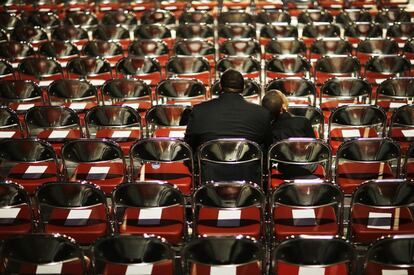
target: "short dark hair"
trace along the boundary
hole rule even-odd
[[[244,89],[244,79],[241,73],[233,69],[228,69],[221,75],[220,79],[220,83],[222,91],[223,92],[238,93],[242,93]]]
[[[276,90],[269,90],[265,95],[262,100],[262,106],[268,110],[275,116],[279,116],[283,108],[283,106],[286,100],[285,96],[280,91]]]

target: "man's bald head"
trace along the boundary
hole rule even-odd
[[[287,111],[288,105],[288,100],[284,94],[281,91],[277,90],[271,90],[266,93],[262,100],[262,106],[264,107],[277,117],[278,116],[282,113],[282,112]]]
[[[244,88],[244,79],[241,73],[233,69],[227,69],[222,75],[220,78],[220,84],[222,91],[222,92],[237,93],[242,93]]]

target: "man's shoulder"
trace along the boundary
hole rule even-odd
[[[215,99],[212,99],[205,101],[202,102],[193,106],[193,111],[202,110],[203,110],[212,106],[215,106],[217,103],[218,99],[217,98],[213,98]]]

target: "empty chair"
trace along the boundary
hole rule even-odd
[[[159,182],[129,182],[119,185],[112,193],[113,212],[115,219],[115,225],[120,234],[152,234],[160,236],[164,238],[170,243],[174,245],[182,244],[186,237],[186,227],[184,198],[179,189],[167,183]]]
[[[145,117],[148,135],[151,136],[160,137],[183,138],[185,133],[185,129],[188,123],[189,117],[191,113],[191,107],[187,105],[157,105],[148,110]]]
[[[394,78],[385,80],[378,86],[375,100],[375,104],[380,107],[384,109],[387,113],[388,117],[390,118],[393,111],[398,108],[409,103],[410,98],[414,97],[414,77],[396,77]]]
[[[354,22],[370,22],[372,21],[372,17],[370,13],[367,10],[354,8],[355,9],[350,8],[352,9],[345,9],[341,12],[335,17],[337,23],[344,25],[352,24]]]
[[[246,78],[251,78],[261,82],[261,76],[260,78],[261,71],[261,67],[259,61],[253,57],[249,56],[250,57],[244,57],[230,56],[220,59],[216,64],[216,70],[219,75],[223,73],[230,68],[237,70]]]
[[[176,104],[193,105],[205,101],[207,97],[206,92],[206,88],[201,81],[197,79],[181,78],[168,78],[160,82],[156,88],[156,96],[158,104],[166,103],[167,104]]]
[[[303,29],[302,34],[302,38],[307,45],[308,46],[309,46],[317,39],[329,37],[339,37],[340,35],[340,30],[339,26],[333,24],[328,22],[314,22],[314,23],[306,25]]]
[[[2,215],[0,219],[0,238],[4,239],[11,236],[19,234],[29,234],[34,228],[34,214],[31,206],[31,202],[27,193],[21,185],[5,181],[7,182],[0,182],[0,212]]]
[[[166,72],[167,78],[171,77],[188,78],[195,78],[201,81],[204,85],[209,86],[211,85],[211,69],[210,64],[207,59],[202,57],[184,56],[172,56],[168,61],[166,65]]]
[[[23,234],[8,239],[3,243],[2,250],[2,261],[3,271],[8,274],[20,274],[24,275],[35,274],[60,274],[64,275],[77,274],[85,274],[87,271],[87,265],[83,251],[75,242],[72,238],[56,234]]]
[[[403,53],[406,58],[410,60],[410,63],[414,58],[414,45],[413,40],[411,37],[409,40],[405,41],[405,42],[402,48]]]
[[[298,22],[304,24],[309,24],[315,22],[331,22],[333,21],[333,17],[331,13],[327,11],[323,10],[315,9],[307,9],[306,11],[302,12],[298,15]]]
[[[22,59],[29,57],[34,57],[35,55],[35,51],[32,46],[28,43],[27,42],[9,41],[4,41],[0,42],[0,57],[3,59],[7,60],[16,67]]]
[[[265,47],[265,51],[263,55],[264,59],[268,60],[272,58],[273,56],[278,55],[300,55],[305,56],[307,51],[306,46],[302,40],[299,40],[295,38],[281,38],[277,39],[273,39],[268,42]]]
[[[40,226],[45,233],[58,233],[70,236],[83,245],[87,245],[92,243],[98,238],[110,233],[109,224],[109,212],[104,193],[96,186],[92,184],[84,182],[80,183],[70,182],[49,182],[39,187],[36,192],[35,196],[40,218]]]
[[[339,107],[332,112],[329,118],[328,129],[328,140],[329,142],[335,155],[340,145],[345,141],[355,138],[363,137],[364,138],[385,137],[386,115],[382,109],[373,105],[358,104],[356,105],[347,105]]]
[[[386,36],[389,37],[393,39],[398,43],[403,43],[412,38],[414,34],[414,24],[411,22],[398,22],[388,26],[386,33]]]
[[[64,25],[66,26],[60,26],[53,30],[52,34],[51,35],[52,39],[55,40],[63,42],[67,41],[72,43],[78,47],[79,50],[83,45],[87,44],[88,39],[88,34],[86,30],[85,30],[81,27],[70,26]]]
[[[364,64],[373,56],[398,54],[400,49],[398,45],[395,41],[388,39],[376,38],[372,38],[359,42],[356,50],[357,52],[357,56],[359,60],[362,65]]]
[[[258,144],[244,139],[216,139],[204,143],[198,148],[199,176],[200,176],[199,181],[202,184],[209,181],[248,181],[256,183],[260,186],[262,186],[262,173],[263,169],[262,164],[262,152]]]
[[[238,237],[205,237],[196,239],[186,244],[182,252],[185,274],[193,275],[197,274],[201,275],[216,274],[240,275],[245,274],[257,275],[262,274],[264,267],[263,263],[264,257],[263,251],[257,241],[248,238]]]
[[[316,105],[316,89],[315,84],[311,81],[307,79],[298,77],[290,77],[288,78],[282,78],[273,80],[268,83],[265,89],[266,92],[275,89],[281,91],[289,100],[289,106],[298,105]]]
[[[104,59],[100,57],[86,56],[79,57],[72,59],[67,65],[67,70],[69,79],[87,79],[95,86],[101,86],[107,80],[112,78],[112,72],[110,63]]]
[[[229,24],[241,24],[243,23],[252,24],[254,19],[252,15],[248,13],[238,10],[240,11],[233,11],[221,12],[218,17],[218,23],[222,25]]]
[[[214,18],[210,13],[202,11],[196,10],[192,11],[188,10],[185,10],[181,15],[179,19],[179,23],[182,25],[187,24],[208,24],[210,25],[214,23]]]
[[[309,77],[310,73],[310,69],[311,67],[309,62],[304,58],[298,55],[287,55],[285,56],[277,56],[271,59],[266,62],[266,77],[270,80],[275,78],[296,77]]]
[[[116,71],[117,75],[127,78],[134,78],[143,80],[147,85],[156,86],[160,82],[161,78],[161,65],[156,59],[152,58],[145,58],[129,56],[120,60],[116,66]]]
[[[354,22],[354,23],[345,27],[344,38],[348,40],[350,43],[355,44],[368,38],[382,38],[383,33],[382,26],[378,24],[374,24],[370,22]]]
[[[177,39],[199,39],[206,40],[210,42],[214,42],[214,31],[212,26],[207,24],[191,23],[187,23],[185,24],[181,24],[177,27],[176,31],[176,35]]]
[[[411,143],[411,144],[406,154],[406,156],[404,164],[404,169],[403,174],[406,178],[414,180],[414,143]]]
[[[62,149],[62,160],[64,176],[69,181],[81,181],[85,180],[100,186],[103,191],[107,194],[110,194],[113,188],[123,182],[127,179],[127,171],[124,156],[121,149],[118,144],[110,140],[104,139],[80,139],[67,142]]]
[[[51,143],[57,154],[60,155],[61,148],[66,141],[83,137],[82,131],[79,118],[75,111],[67,107],[55,106],[36,106],[38,107],[33,107],[28,110],[25,115],[25,123],[27,131],[27,135],[30,137],[35,137],[46,140]]]
[[[106,11],[101,19],[101,24],[105,26],[114,26],[119,25],[127,29],[131,29],[135,26],[136,26],[138,22],[135,14],[128,10],[122,9],[113,9],[115,10],[110,10]]]
[[[16,72],[10,63],[4,60],[0,60],[0,80],[14,80],[16,77],[17,72]]]
[[[345,194],[350,194],[363,182],[367,180],[378,179],[390,179],[398,177],[400,165],[400,150],[397,144],[391,140],[386,138],[359,138],[344,142],[339,148],[336,156],[335,167],[335,182],[343,188]]]
[[[322,111],[318,108],[314,106],[291,106],[288,108],[288,112],[295,116],[301,116],[307,118],[310,122],[312,126],[313,130],[314,128],[315,137],[319,138],[323,138],[324,134],[324,117]]]
[[[136,40],[129,45],[128,50],[128,55],[134,57],[138,57],[145,60],[147,58],[153,58],[158,61],[161,66],[165,66],[166,63],[169,57],[169,52],[168,45],[164,41],[160,40]],[[145,74],[145,71],[141,72]]]
[[[44,104],[44,99],[42,95],[42,90],[33,81],[19,80],[0,80],[0,100],[1,104],[9,107],[14,110],[19,114],[25,113],[28,109],[34,106],[39,106]]]
[[[112,41],[96,40],[92,40],[94,41],[90,41],[84,45],[82,52],[84,56],[103,58],[111,64],[111,66],[115,66],[118,61],[123,58],[123,51],[122,47],[119,43]]]
[[[338,237],[308,236],[291,238],[281,243],[272,253],[272,260],[271,271],[276,274],[285,274],[300,275],[304,274],[347,275],[355,274],[356,270],[356,250],[352,244]]]
[[[16,112],[9,108],[5,106],[0,106],[0,139],[7,138],[22,138],[24,133],[22,130],[21,124],[19,120],[19,118]]]
[[[396,55],[383,55],[379,56],[375,56],[368,60],[364,67],[364,76],[373,84],[379,84],[383,81],[388,78],[402,76],[409,76],[410,74],[411,65],[409,60],[402,56]]]
[[[391,119],[389,133],[387,135],[399,144],[402,154],[405,155],[410,145],[414,140],[414,105],[405,105],[400,107],[394,111]]]
[[[106,106],[97,106],[88,111],[85,118],[86,134],[88,138],[108,138],[117,142],[121,147],[125,155],[128,155],[131,146],[136,140],[141,138],[142,135],[141,118],[136,110],[128,106],[112,106],[108,105]]]
[[[414,221],[411,214],[414,197],[412,196],[414,187],[414,182],[407,180],[395,180],[374,180],[365,182],[356,189],[352,196],[349,227],[348,232],[350,240],[355,243],[366,245],[383,236],[394,235],[409,235],[414,233]]]
[[[375,22],[383,24],[387,24],[397,22],[411,22],[411,15],[406,11],[402,9],[396,8],[393,8],[389,9],[383,9],[379,12],[377,14],[375,17]]]
[[[280,141],[272,145],[269,149],[267,163],[269,171],[268,186],[269,189],[276,188],[285,181],[289,180],[308,179],[330,179],[331,150],[324,141],[311,138],[291,138],[289,139]]]
[[[253,237],[257,240],[263,238],[265,231],[264,225],[265,197],[259,187],[253,184],[244,182],[212,182],[201,186],[193,195],[194,231],[194,236],[231,236],[240,235]]]
[[[145,10],[140,19],[141,24],[147,25],[150,24],[161,24],[169,26],[175,25],[175,20],[176,20],[172,12],[168,11],[169,10],[157,9],[154,9],[150,10]]]
[[[92,248],[93,254],[94,268],[95,274],[119,274],[142,273],[174,275],[174,252],[168,243],[161,238],[144,236],[124,235],[118,236],[110,236],[103,238],[94,243]]]
[[[295,26],[291,25],[287,23],[276,23],[278,24],[266,25],[265,25],[260,29],[259,40],[262,45],[266,45],[270,43],[270,42],[274,40],[285,39],[297,39],[298,35],[298,28]]]
[[[23,24],[22,20],[21,19],[17,14],[9,12],[3,11],[1,11],[0,14],[0,28],[7,31],[11,31],[17,26]]]
[[[149,24],[147,25],[137,25],[137,27],[134,31],[134,37],[140,40],[161,40],[165,42],[168,46],[171,49],[174,43],[174,39],[172,37],[170,28],[164,25],[158,24]]]
[[[389,271],[394,273],[399,272],[402,274],[408,274],[413,271],[414,267],[413,266],[412,254],[414,235],[409,235],[407,236],[396,236],[384,237],[377,241],[371,246],[369,248],[366,255],[364,263],[364,275],[373,275],[382,273]]]
[[[224,10],[230,10],[228,11],[237,10],[244,10],[249,9],[252,5],[252,1],[250,0],[224,0],[220,3],[219,8],[219,9]]]
[[[71,11],[66,14],[64,19],[63,21],[64,25],[72,26],[85,29],[86,30],[90,30],[96,27],[97,27],[98,23],[99,23],[95,15],[88,11],[84,11],[80,10],[78,11]]]
[[[314,70],[314,76],[316,84],[322,84],[330,78],[335,77],[354,77],[359,75],[360,71],[360,64],[357,58],[349,56],[343,55],[337,55],[335,56],[326,56],[318,60],[315,65]]]
[[[99,25],[93,32],[92,37],[95,39],[103,41],[111,41],[115,42],[121,46],[123,50],[127,50],[129,45],[131,42],[130,34],[128,29],[122,26],[112,25]]]
[[[352,104],[365,104],[370,102],[372,89],[371,85],[365,80],[360,78],[348,77],[342,77],[338,78],[332,78],[323,84],[320,90],[320,107],[323,111],[327,120],[329,118],[330,114],[334,109],[343,105]]]
[[[191,39],[184,39],[179,41],[175,43],[173,50],[175,55],[194,56],[201,56],[207,59],[212,67],[214,66],[215,60],[215,49],[213,43],[209,42],[204,39],[199,39],[193,38]]]
[[[193,154],[188,144],[180,140],[160,137],[162,138],[150,138],[137,141],[131,148],[130,153],[130,163],[132,178],[135,180],[155,180],[166,181],[177,186],[184,195],[190,195],[194,187],[193,166]]]
[[[256,36],[256,31],[254,26],[250,24],[242,23],[244,24],[236,23],[228,23],[224,25],[219,25],[218,30],[218,43],[221,44],[228,40],[247,39],[254,39]]]
[[[75,45],[70,42],[66,42],[57,40],[53,40],[44,43],[39,46],[38,52],[41,56],[54,58],[60,63],[62,67],[65,67],[67,63],[68,62],[72,59],[73,59],[79,56],[79,51]]]
[[[36,139],[5,139],[0,141],[0,164],[1,168],[0,173],[1,180],[10,180],[22,185],[26,189],[29,194],[32,194],[37,187],[46,182],[60,180],[60,174],[56,154],[51,145],[44,141]]]
[[[352,45],[347,41],[340,38],[335,37],[333,38],[324,38],[314,41],[311,46],[310,51],[310,58],[313,63],[318,59],[325,55],[348,55],[352,53]]]
[[[285,22],[290,23],[291,21],[291,17],[287,11],[281,10],[267,10],[265,9],[257,14],[256,19],[256,23],[262,24],[264,25],[276,23]]]
[[[28,25],[17,25],[13,30],[10,35],[10,40],[12,40],[22,42],[26,42],[30,44],[34,47],[38,46],[42,43],[47,41],[48,39],[47,33],[41,28]]]
[[[259,43],[257,41],[250,39],[239,39],[237,40],[233,39],[224,42],[220,45],[219,50],[219,55],[220,57],[229,56],[253,56],[257,58],[261,58],[261,51]]]
[[[36,27],[40,27],[46,30],[47,31],[49,31],[55,28],[59,25],[60,25],[60,21],[57,14],[53,12],[47,11],[32,11],[34,12],[21,13],[21,18],[24,24],[30,25]]]
[[[63,70],[59,63],[54,60],[49,58],[35,57],[28,57],[21,61],[18,67],[19,77],[24,80],[32,80],[38,83],[39,87],[47,87],[51,82],[51,81],[63,78]]]
[[[261,86],[256,80],[248,78],[244,78],[244,88],[242,93],[240,94],[244,97],[243,98],[250,102],[257,103],[255,104],[260,104]],[[217,97],[219,96],[221,92],[220,85],[220,81],[216,80],[213,84],[210,91],[212,97]]]

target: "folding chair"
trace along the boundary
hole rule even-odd
[[[179,189],[174,186],[167,183],[159,182],[128,182],[122,184],[115,188],[112,194],[113,212],[116,228],[120,234],[131,234],[138,235],[149,234],[158,235],[164,238],[170,243],[174,245],[182,244],[185,240],[187,231],[186,224],[184,198]]]
[[[38,51],[39,55],[48,58],[52,58],[56,59],[63,68],[65,68],[68,62],[73,59],[80,56],[80,53],[76,46],[70,42],[61,41],[57,40],[53,40],[44,43],[40,45]]]
[[[375,56],[368,60],[364,67],[364,76],[373,84],[379,84],[388,78],[396,77],[401,76],[410,76],[411,64],[409,60],[402,56],[396,55],[381,55],[379,56]]]
[[[398,54],[400,50],[399,45],[395,41],[390,39],[376,38],[372,38],[359,42],[356,51],[356,55],[363,66],[370,58],[374,56],[389,55],[394,55]]]
[[[228,23],[221,25],[218,26],[218,44],[220,45],[226,41],[228,40],[249,39],[255,39],[256,35],[256,30],[254,26],[254,25],[245,22],[243,23]]]
[[[359,76],[360,72],[360,64],[357,58],[352,56],[342,55],[337,55],[333,56],[326,56],[320,59],[315,63],[314,70],[314,75],[315,83],[320,85],[327,81],[329,78],[336,77],[354,77]]]
[[[210,181],[249,181],[262,186],[262,176],[263,172],[262,161],[262,151],[257,143],[244,139],[217,139],[215,140],[208,141],[199,146],[198,151],[199,183],[203,184]]]
[[[202,102],[207,99],[207,95],[206,88],[202,82],[198,79],[180,78],[168,78],[160,82],[156,88],[156,99],[158,104],[171,104],[194,105]]]
[[[390,180],[374,180],[366,181],[356,189],[352,196],[350,215],[350,221],[348,225],[348,234],[349,238],[352,242],[364,245],[371,243],[382,236],[395,235],[408,235],[414,233],[414,221],[411,214],[414,202],[414,198],[412,195],[414,188],[414,182],[409,180],[392,179]]]
[[[17,70],[19,74],[19,78],[23,80],[31,80],[38,83],[39,87],[44,88],[48,87],[54,80],[63,79],[63,70],[59,63],[55,60],[51,58],[33,57],[29,57],[22,60],[19,65]]]
[[[297,26],[293,26],[287,23],[276,23],[269,25],[265,25],[260,29],[259,40],[262,45],[267,45],[273,41],[286,40],[297,40],[298,36],[298,30]],[[265,51],[267,52],[271,52],[270,49]],[[301,39],[300,42],[304,42]]]
[[[99,22],[95,15],[89,11],[87,10],[73,10],[66,13],[66,14],[63,21],[64,25],[77,27],[78,28],[82,28],[86,30],[92,30],[92,29],[97,27],[99,23]]]
[[[110,79],[113,77],[112,73],[111,64],[107,61],[101,57],[84,56],[72,59],[67,65],[67,74],[69,79],[86,79],[93,85],[98,87],[103,85],[105,81]]]
[[[341,24],[345,26],[353,23],[354,22],[368,22],[368,23],[372,22],[372,15],[366,10],[353,8],[355,9],[349,8],[351,9],[345,9],[337,15],[335,17],[336,23]]]
[[[359,138],[344,142],[339,148],[336,156],[335,169],[335,182],[343,189],[345,194],[350,194],[362,183],[367,180],[378,179],[391,179],[399,177],[400,159],[401,158],[399,146],[388,138]]]
[[[266,77],[268,81],[269,81],[275,78],[299,77],[310,78],[310,72],[311,66],[309,62],[303,57],[299,55],[282,55],[280,56],[276,56],[266,62]]]
[[[257,275],[262,274],[264,267],[264,254],[258,242],[252,239],[240,236],[236,237],[231,237],[207,237],[195,239],[185,245],[182,251],[182,258],[185,274],[194,275],[216,275],[220,274],[233,275],[239,275],[246,274]]]
[[[414,105],[405,105],[400,107],[394,111],[391,120],[388,136],[398,143],[400,147],[402,156],[406,154],[410,145],[414,140]]]
[[[272,80],[266,85],[265,92],[275,89],[281,91],[289,100],[289,106],[302,105],[309,105],[314,106],[316,103],[316,89],[315,84],[311,81],[305,78],[295,77],[290,77],[286,78],[281,78]]]
[[[170,245],[164,240],[159,237],[140,236],[132,235],[121,235],[117,236],[110,236],[102,238],[95,242],[92,247],[94,272],[97,274],[116,274],[123,275],[135,273],[140,274],[158,274],[173,275],[175,270],[174,253]]]
[[[192,152],[188,144],[181,140],[168,138],[149,138],[137,141],[131,148],[130,153],[130,164],[132,179],[135,180],[155,180],[166,181],[177,186],[184,195],[190,195],[194,187],[194,164],[193,166],[194,161]]]
[[[7,106],[13,110],[19,115],[23,114],[32,107],[44,105],[44,98],[41,90],[37,84],[32,81],[20,80],[0,80],[0,100],[1,104]]]
[[[114,187],[125,181],[128,177],[124,156],[121,149],[118,144],[110,140],[104,139],[80,139],[66,142],[62,149],[62,160],[64,176],[69,181],[81,181],[86,180],[99,186],[106,194],[110,194]]]
[[[145,84],[155,87],[161,80],[161,66],[159,62],[154,58],[144,58],[140,57],[128,56],[120,60],[116,66],[116,70],[117,78],[132,78],[139,79],[145,82]]]
[[[301,236],[286,240],[276,247],[271,256],[272,259],[271,270],[274,274],[281,274],[304,275],[317,274],[332,275],[336,274],[341,275],[348,275],[355,274],[356,270],[356,250],[352,244],[339,237],[315,236]]]
[[[261,57],[261,50],[260,45],[256,40],[250,39],[232,39],[222,43],[219,47],[219,57],[222,58],[226,56],[252,56],[258,59],[262,58]]]
[[[265,235],[264,218],[265,204],[265,198],[263,193],[257,185],[246,182],[212,182],[203,185],[194,192],[193,199],[193,212],[194,218],[193,220],[194,236],[233,236],[240,235],[253,237],[257,240],[262,239]]]
[[[352,54],[352,45],[347,41],[337,37],[330,38],[330,37],[319,39],[313,42],[310,48],[310,53],[309,58],[313,65],[316,61],[326,55],[348,55]]]
[[[79,244],[88,245],[94,242],[97,238],[102,237],[110,233],[110,227],[109,212],[104,193],[95,185],[85,182],[78,183],[72,182],[49,182],[39,187],[36,192],[35,197],[40,219],[39,224],[43,232],[50,234],[55,233],[59,233],[74,238]]]
[[[48,39],[47,33],[41,28],[23,24],[24,25],[19,25],[15,27],[12,31],[10,35],[10,40],[12,40],[22,42],[26,42],[36,48],[37,47],[41,44],[47,41]]]
[[[329,180],[330,176],[331,150],[327,143],[321,140],[310,138],[292,138],[280,141],[272,145],[269,149],[267,162],[269,174],[268,183],[268,188],[272,189],[277,187],[285,181],[289,180],[308,179],[316,179]]]
[[[169,52],[168,45],[164,41],[160,40],[151,39],[149,40],[137,40],[131,43],[128,48],[128,54],[133,57],[138,57],[144,59],[150,58],[154,58],[163,67],[164,67],[169,58]],[[145,71],[141,72],[145,74]]]
[[[182,78],[195,78],[201,81],[205,86],[209,87],[211,84],[211,67],[209,61],[203,57],[183,56],[173,56],[167,61],[166,66],[166,74],[167,78],[175,77]]]
[[[86,43],[83,48],[82,53],[84,55],[90,57],[102,58],[106,60],[113,68],[117,62],[123,58],[123,50],[122,45],[114,41],[97,40],[93,40]]]
[[[383,29],[381,25],[379,24],[375,24],[371,22],[359,22],[355,23],[355,22],[345,27],[344,34],[344,38],[346,39],[355,46],[356,48],[358,43],[368,38],[382,38],[383,34]]]
[[[9,108],[5,106],[0,106],[0,139],[9,138],[20,138],[24,137],[24,132],[23,132],[19,118],[16,112]]]
[[[283,55],[298,55],[305,56],[307,51],[306,46],[303,41],[298,39],[294,37],[288,37],[286,38],[279,38],[270,40],[266,43],[265,50],[263,56],[264,60],[271,60],[274,56]]]
[[[178,40],[185,39],[199,39],[214,43],[214,31],[212,26],[208,24],[202,23],[187,23],[185,24],[181,24],[177,27],[176,32],[176,37]]]
[[[77,243],[71,238],[57,234],[25,234],[12,237],[4,241],[2,248],[2,261],[3,271],[8,274],[20,274],[24,275],[35,274],[60,274],[64,275],[77,274],[86,274],[88,270],[87,262],[83,251]]]
[[[244,88],[242,93],[241,94],[244,98],[244,99],[248,101],[256,104],[260,104],[260,103],[262,88],[261,86],[256,80],[248,78],[244,78]],[[220,80],[216,80],[213,84],[210,90],[210,93],[212,97],[218,97],[221,93],[222,92],[220,88]]]
[[[55,40],[63,42],[70,42],[77,46],[78,50],[80,50],[87,42],[89,38],[88,35],[87,31],[80,27],[64,25],[65,26],[60,26],[53,30],[51,37],[54,41]]]
[[[393,24],[388,26],[386,33],[386,37],[393,39],[398,43],[404,43],[411,39],[413,37],[414,33],[414,24],[411,22],[397,22]]]
[[[137,25],[137,27],[134,31],[134,36],[136,39],[143,40],[161,40],[165,42],[168,46],[171,49],[175,41],[176,40],[172,38],[172,36],[170,28],[165,25],[159,24],[140,24],[142,25]]]
[[[248,57],[228,56],[217,61],[215,70],[219,76],[220,75],[230,68],[237,70],[242,74],[244,78],[251,78],[256,80],[261,84],[261,66],[259,61],[253,57],[249,56]]]
[[[414,180],[414,174],[413,170],[414,166],[414,143],[412,143],[409,148],[406,154],[405,162],[404,163],[404,174],[403,174],[406,178]]]
[[[342,234],[343,208],[343,194],[339,187],[327,181],[320,181],[305,180],[296,182],[294,181],[287,182],[281,185],[271,193],[270,198],[271,215],[272,235],[277,241],[281,241],[290,236],[309,235],[317,235],[334,236]]]
[[[313,23],[306,25],[305,26],[302,31],[302,38],[307,46],[309,47],[315,40],[323,38],[332,37],[339,37],[341,32],[339,26],[329,22],[313,22]]]
[[[34,57],[35,55],[35,51],[31,45],[29,43],[21,41],[9,41],[5,40],[7,41],[1,41],[0,44],[0,56],[1,58],[6,60],[12,64],[12,66],[16,68],[23,59],[29,57]]]
[[[23,186],[29,194],[33,194],[36,188],[46,182],[60,180],[60,171],[55,151],[49,143],[38,139],[4,139],[0,141],[0,176],[2,180],[10,180]]]
[[[306,24],[310,24],[314,22],[333,22],[333,18],[332,14],[328,11],[320,9],[308,9],[305,11],[301,12],[298,16],[298,23]]]

